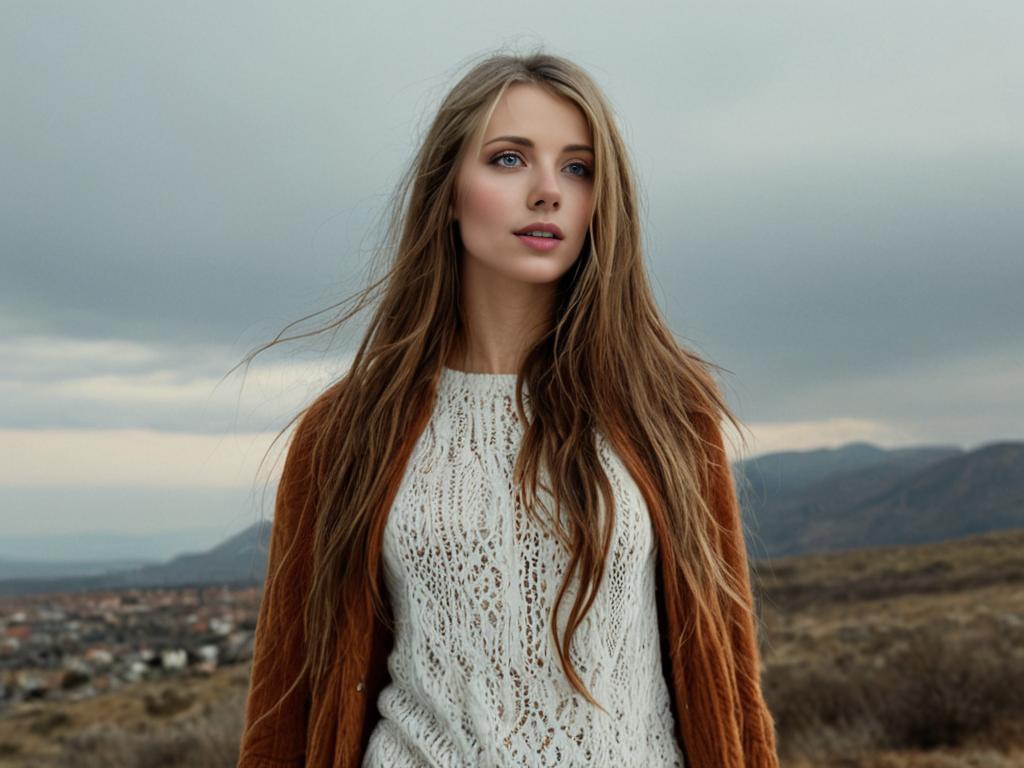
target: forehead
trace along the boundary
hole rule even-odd
[[[557,144],[559,148],[567,143],[590,143],[591,133],[582,111],[570,100],[533,84],[516,83],[510,86],[498,101],[483,134],[483,142],[500,135],[515,135],[532,139],[537,143]]]

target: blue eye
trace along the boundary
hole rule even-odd
[[[517,167],[513,164],[509,164],[501,162],[504,158],[511,158],[517,160],[523,159],[518,153],[510,151],[503,151],[490,160],[490,164],[506,168],[512,168]],[[570,175],[580,178],[588,178],[591,174],[591,169],[585,164],[575,160],[566,167],[578,167],[580,172],[570,172]]]
[[[574,162],[569,165],[572,166],[578,166],[581,170],[581,172],[572,174],[578,176],[582,178],[589,176],[591,172],[589,168],[585,164],[578,162]]]
[[[508,168],[515,167],[514,165],[510,165],[498,162],[504,158],[520,159],[517,153],[507,151],[500,153],[491,160],[491,164],[500,165]]]

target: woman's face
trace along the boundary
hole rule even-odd
[[[510,86],[496,106],[481,140],[469,149],[458,168],[453,218],[458,221],[467,269],[485,268],[518,281],[538,284],[555,282],[575,263],[583,246],[592,213],[594,158],[591,133],[582,113],[574,104],[535,85],[518,83]],[[515,234],[539,222],[558,226],[562,239],[529,240]]]

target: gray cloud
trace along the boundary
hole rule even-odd
[[[1024,412],[1023,329],[1024,224],[1024,58],[1019,43],[1024,11],[1017,3],[956,4],[867,2],[844,6],[803,3],[702,7],[682,4],[518,4],[512,13],[459,0],[440,14],[428,6],[308,4],[289,8],[242,4],[6,4],[0,11],[0,44],[11,64],[0,69],[0,169],[0,345],[45,333],[44,350],[82,350],[95,343],[138,344],[139,358],[116,346],[113,359],[20,356],[1,378],[0,427],[144,427],[169,431],[262,430],[261,416],[230,422],[231,399],[219,394],[205,412],[194,410],[193,392],[218,378],[250,348],[293,320],[337,301],[360,286],[382,207],[462,61],[501,45],[524,50],[541,43],[582,63],[606,89],[638,170],[652,283],[677,335],[732,372],[726,382],[743,418],[755,422],[802,422],[842,417],[884,423],[921,439],[966,444],[1022,435],[1005,414]],[[97,395],[96,378],[106,375],[109,392],[142,391],[135,403]],[[158,401],[167,381],[180,383],[181,400]],[[350,351],[358,340],[358,325],[338,342]]]

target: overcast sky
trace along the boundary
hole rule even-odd
[[[0,4],[0,556],[3,535],[105,530],[136,533],[207,527],[211,543],[269,514],[263,483],[277,480],[279,450],[257,467],[278,428],[343,369],[359,337],[349,333],[328,350],[305,341],[258,357],[247,378],[223,376],[245,353],[299,318],[339,301],[361,285],[383,206],[441,99],[470,58],[499,47],[523,52],[539,45],[581,63],[607,93],[632,154],[641,188],[647,255],[656,296],[677,337],[729,371],[723,382],[730,403],[750,429],[748,454],[832,446],[863,439],[885,447],[926,444],[974,446],[1024,436],[1024,46],[1024,7],[1019,2],[585,3],[257,3],[30,2]]]

